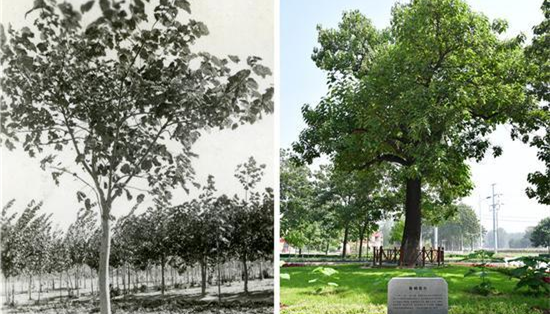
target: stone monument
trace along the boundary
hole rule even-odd
[[[448,314],[448,287],[446,281],[441,278],[433,278],[419,277],[415,278],[397,277],[390,280],[388,286],[388,301],[387,306],[388,310],[388,314]]]

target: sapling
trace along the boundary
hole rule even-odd
[[[319,277],[309,280],[308,283],[321,283],[323,286],[316,288],[315,293],[318,294],[323,291],[325,287],[336,287],[340,286],[334,281],[340,279],[334,276],[339,272],[332,268],[328,267],[317,267],[311,272]]]
[[[498,294],[498,292],[491,282],[488,277],[488,266],[489,262],[497,261],[501,261],[501,259],[493,258],[494,252],[491,252],[483,250],[478,250],[466,256],[462,261],[482,261],[478,264],[474,264],[463,277],[473,276],[477,276],[481,279],[481,283],[480,283],[474,287],[474,291],[482,295],[486,296],[490,294]]]

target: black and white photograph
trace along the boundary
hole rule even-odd
[[[3,313],[274,313],[274,210],[277,149],[274,140],[274,50],[274,1],[232,0],[228,1],[154,0],[22,0],[1,2],[0,47],[1,78],[0,109],[1,179],[1,296]]]

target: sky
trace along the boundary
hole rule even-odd
[[[376,27],[381,28],[389,26],[391,8],[396,1],[356,0],[302,0],[298,1],[282,0],[280,8],[280,57],[281,71],[280,138],[281,148],[288,148],[298,137],[300,131],[305,127],[300,110],[304,104],[315,105],[327,93],[325,73],[317,68],[311,59],[313,49],[317,44],[316,25],[320,24],[324,27],[336,27],[341,18],[342,12],[346,10],[358,9],[373,22]],[[503,194],[500,198],[502,204],[499,211],[499,227],[505,228],[509,232],[520,232],[529,226],[533,226],[544,217],[550,216],[550,208],[528,198],[525,194],[527,173],[537,170],[543,170],[543,166],[537,159],[535,150],[521,143],[510,140],[508,128],[502,126],[492,136],[493,143],[502,145],[504,150],[503,155],[497,158],[486,156],[480,163],[470,162],[473,180],[475,187],[470,196],[461,201],[473,207],[478,215],[481,209],[481,222],[487,230],[492,230],[492,214],[489,210],[490,200],[485,198],[491,195],[491,185],[495,183],[495,194]],[[504,18],[509,22],[509,28],[505,36],[514,36],[521,32],[530,37],[532,27],[540,22],[543,17],[540,8],[543,0],[467,0],[475,11],[482,12],[491,19]]]
[[[192,19],[204,22],[209,27],[210,35],[199,39],[195,50],[203,50],[219,56],[236,55],[245,60],[247,56],[253,55],[263,57],[263,64],[274,69],[274,34],[273,1],[264,0],[260,6],[256,0],[234,0],[230,1],[203,0],[191,2]],[[263,179],[258,186],[259,190],[274,186],[275,176],[276,151],[274,141],[274,115],[268,115],[258,122],[231,130],[205,132],[195,145],[193,151],[200,156],[192,162],[198,183],[205,183],[209,174],[215,175],[218,192],[231,195],[244,193],[234,173],[236,167],[247,160],[249,156],[254,156],[258,162],[267,165]],[[43,212],[52,213],[53,223],[63,230],[75,220],[80,206],[76,199],[76,192],[83,188],[81,183],[68,176],[63,176],[60,186],[55,186],[49,174],[39,169],[39,159],[32,159],[20,151],[9,152],[2,147],[1,154],[1,198],[2,206],[15,197],[16,203],[13,210],[21,211],[31,199],[44,201]],[[23,19],[25,12],[32,8],[33,0],[19,0],[8,3],[3,1],[2,14],[2,24],[11,23],[16,29],[33,22]],[[117,217],[126,213],[133,205],[122,199],[114,203],[113,214]],[[197,190],[188,195],[180,189],[174,192],[174,204],[179,204],[197,194]],[[262,90],[273,85],[273,77],[269,77],[259,84]],[[141,211],[151,202],[146,201],[140,208]],[[68,1],[79,6],[82,1]]]

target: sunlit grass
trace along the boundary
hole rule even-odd
[[[404,277],[435,276],[444,278],[448,282],[450,314],[486,313],[503,314],[537,313],[537,309],[550,309],[550,301],[543,296],[537,297],[513,290],[517,281],[495,271],[490,271],[489,278],[497,290],[499,294],[486,297],[478,295],[472,292],[472,288],[479,283],[479,278],[473,277],[463,277],[469,267],[461,266],[445,266],[420,270],[389,268],[364,268],[359,265],[344,265],[342,266],[331,266],[339,271],[337,282],[340,286],[336,288],[326,288],[322,294],[314,294],[316,285],[307,283],[316,275],[310,273],[315,267],[296,267],[282,268],[281,273],[290,273],[290,280],[281,280],[281,302],[283,306],[282,313],[386,313],[387,287],[389,280],[394,277]]]

